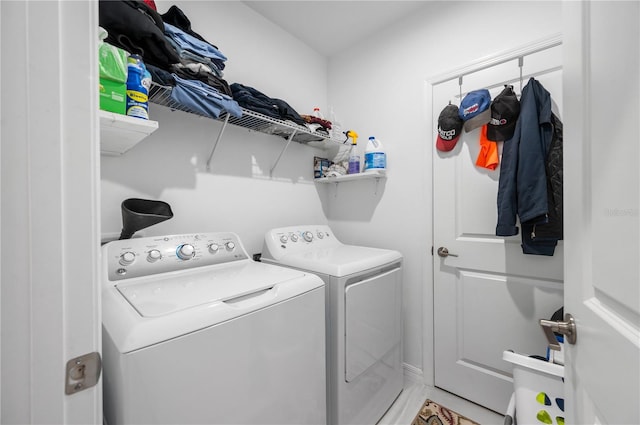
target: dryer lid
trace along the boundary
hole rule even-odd
[[[155,276],[133,282],[123,282],[115,285],[117,290],[141,316],[149,318],[163,316],[202,305],[228,301],[274,287],[277,284],[304,276],[303,272],[281,267],[275,267],[262,263],[246,262],[241,264],[231,264],[221,265],[192,272],[183,272],[177,275],[170,273],[163,277]]]
[[[398,251],[376,248],[351,245],[341,245],[332,247],[312,249],[305,252],[301,252],[285,255],[279,260],[270,260],[275,264],[279,264],[309,271],[337,277],[342,277],[401,260],[402,256]]]

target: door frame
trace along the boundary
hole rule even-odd
[[[1,158],[1,230],[2,234],[0,304],[2,335],[0,350],[1,361],[0,423],[102,423],[102,383],[67,396],[65,389],[67,361],[88,353],[101,351],[101,318],[99,284],[99,181],[98,62],[98,1],[71,2],[57,1],[1,2],[2,63],[1,82],[2,97]]]
[[[544,38],[512,49],[508,49],[480,59],[463,66],[431,77],[426,80],[424,85],[425,113],[428,134],[433,138],[436,130],[433,125],[433,92],[436,85],[476,72],[538,52],[557,46],[562,45],[562,34],[554,34]],[[435,331],[435,322],[433,314],[423,314],[423,345],[422,349],[423,383],[429,386],[435,386],[435,343],[434,339]],[[433,265],[434,228],[433,213],[431,208],[430,215],[432,256],[429,261],[431,270],[431,281],[428,289],[423,289],[423,306],[429,306],[432,313],[435,300],[434,295],[435,269]],[[433,206],[433,192],[434,178],[433,173],[427,173],[425,187],[430,188],[430,196]],[[432,148],[429,152],[433,171],[433,165],[434,157]]]

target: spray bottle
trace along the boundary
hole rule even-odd
[[[347,130],[347,137],[352,139],[351,147],[348,160],[348,174],[356,174],[360,172],[360,157],[357,150],[357,142],[358,134],[352,130]]]

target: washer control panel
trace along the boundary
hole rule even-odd
[[[310,249],[329,248],[343,244],[336,239],[329,227],[325,225],[308,225],[306,226],[296,226],[277,228],[270,230],[265,236],[263,256],[270,257],[276,259],[283,255],[292,253],[309,251]]]
[[[199,267],[245,260],[249,258],[237,235],[230,232],[218,232],[216,233],[205,233],[137,238],[113,241],[106,244],[102,248],[109,280],[113,281]]]

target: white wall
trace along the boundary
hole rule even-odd
[[[431,127],[431,105],[425,94],[425,82],[430,78],[494,54],[561,32],[561,2],[528,2],[449,1],[445,2],[425,2],[424,8],[392,26],[378,29],[375,36],[329,59],[329,100],[345,127],[355,129],[364,139],[373,134],[385,144],[388,160],[388,178],[381,194],[374,195],[375,187],[364,184],[341,185],[334,197],[328,215],[328,223],[345,242],[398,249],[405,255],[404,272],[404,356],[405,362],[423,371],[426,382],[433,382],[432,293],[432,266],[431,163],[435,129]]]
[[[212,163],[212,171],[207,173],[205,165],[221,125],[218,121],[198,117],[152,104],[150,108],[150,118],[159,122],[159,130],[120,157],[101,156],[101,191],[102,233],[119,233],[122,227],[120,205],[124,199],[132,197],[162,200],[170,204],[174,213],[174,218],[141,231],[146,235],[155,235],[209,231],[235,231],[251,254],[261,251],[263,234],[272,227],[309,223],[326,223],[324,208],[313,181],[313,156],[320,154],[320,150],[294,143],[287,149],[271,179],[269,172],[287,141],[282,138],[255,133],[229,125],[217,147]],[[205,2],[160,0],[155,2],[159,12],[164,13],[175,3],[191,21],[192,29],[219,48],[227,57],[224,79],[230,84],[235,82],[251,86],[272,97],[283,99],[301,114],[310,114],[315,105],[325,109],[327,88],[326,59],[240,2],[228,1]]]
[[[379,29],[373,37],[327,60],[240,2],[155,1],[161,14],[175,2],[191,20],[193,29],[214,44],[228,57],[225,80],[253,86],[271,97],[283,98],[300,113],[310,113],[315,105],[325,110],[332,105],[344,128],[359,132],[361,150],[370,134],[380,138],[387,149],[389,172],[387,181],[362,181],[342,183],[338,186],[313,184],[312,169],[313,156],[323,152],[292,142],[271,179],[268,173],[284,144],[284,139],[252,133],[229,126],[214,155],[211,174],[205,171],[205,164],[221,123],[151,105],[150,116],[161,123],[158,131],[121,157],[102,157],[102,233],[117,233],[121,230],[120,203],[129,196],[169,201],[175,218],[144,230],[147,235],[224,230],[237,231],[250,253],[261,251],[263,233],[271,227],[307,223],[329,223],[343,242],[396,249],[404,253],[404,359],[407,364],[423,370],[427,383],[433,381],[432,358],[431,153],[434,131],[431,127],[431,105],[425,94],[425,82],[432,77],[485,57],[561,32],[561,2],[498,1],[467,1],[425,2],[424,8],[392,26]]]

